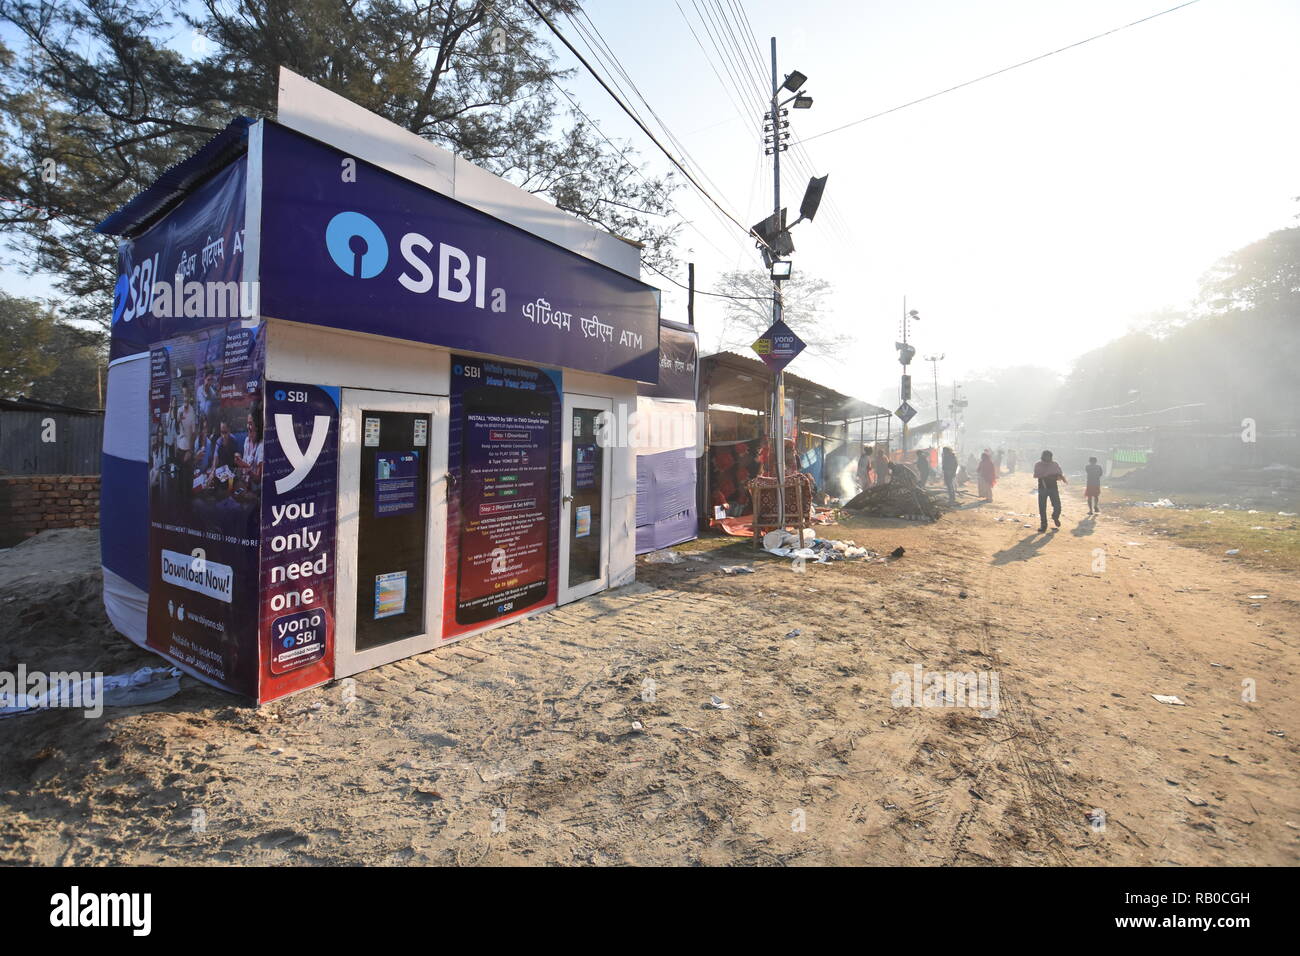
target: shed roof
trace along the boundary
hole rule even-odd
[[[772,373],[762,361],[732,352],[719,352],[700,359],[702,394],[707,383],[709,403],[715,405],[727,405],[761,411],[767,409]],[[795,397],[801,420],[839,422],[891,415],[887,410],[839,392],[826,386],[787,372],[784,377],[786,393]]]
[[[151,184],[94,227],[97,233],[130,237],[137,235],[170,210],[195,188],[247,150],[247,129],[254,123],[250,118],[238,117],[197,151],[168,169]]]

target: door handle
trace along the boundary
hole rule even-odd
[[[574,496],[570,495],[562,496],[562,503],[568,503],[574,501]]]

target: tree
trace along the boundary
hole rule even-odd
[[[1221,313],[1237,309],[1253,309],[1274,306],[1300,307],[1300,226],[1277,231],[1219,260],[1203,278],[1200,300],[1211,312]]]
[[[723,274],[717,288],[718,293],[732,297],[725,301],[722,325],[719,331],[717,349],[746,350],[773,323],[772,282],[767,272],[755,270],[737,270]],[[850,337],[829,329],[823,303],[833,288],[828,281],[815,277],[798,275],[781,283],[784,321],[806,344],[808,351],[813,354],[831,355],[850,341]]]
[[[0,0],[0,23],[9,22],[26,44],[22,51],[0,50],[0,229],[17,230],[23,268],[57,274],[69,315],[108,324],[116,269],[116,242],[92,232],[94,225],[237,116],[273,113],[281,64],[593,223],[644,245],[647,260],[665,269],[677,224],[668,218],[672,179],[645,176],[629,148],[611,147],[579,114],[561,112],[556,91],[569,73],[555,69],[553,51],[539,36],[537,19],[522,0],[203,0],[197,5],[176,0],[146,6],[130,0]],[[178,23],[195,30],[183,53],[167,44]],[[542,0],[551,15],[576,10],[575,0]]]
[[[101,408],[108,349],[107,334],[100,330],[77,327],[65,321],[59,321],[54,325],[49,344],[49,351],[55,359],[53,368],[33,382],[26,394],[31,398],[87,409]]]
[[[55,336],[57,318],[51,309],[37,301],[12,296],[0,291],[0,397],[15,398],[29,393],[34,382],[54,370],[58,361],[50,346]]]

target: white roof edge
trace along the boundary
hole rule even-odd
[[[641,279],[640,250],[631,243],[587,223],[532,194],[281,66],[278,81],[277,122],[453,199],[631,277]]]

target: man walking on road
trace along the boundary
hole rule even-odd
[[[941,467],[944,483],[947,490],[950,505],[956,506],[955,483],[959,465],[957,458],[951,447],[943,447],[941,461]]]
[[[1060,528],[1061,503],[1057,482],[1068,483],[1059,464],[1053,461],[1053,453],[1046,449],[1042,453],[1041,460],[1034,465],[1034,476],[1037,480],[1040,523],[1039,533],[1047,532],[1047,504],[1050,499],[1053,506],[1052,519],[1056,528]]]

